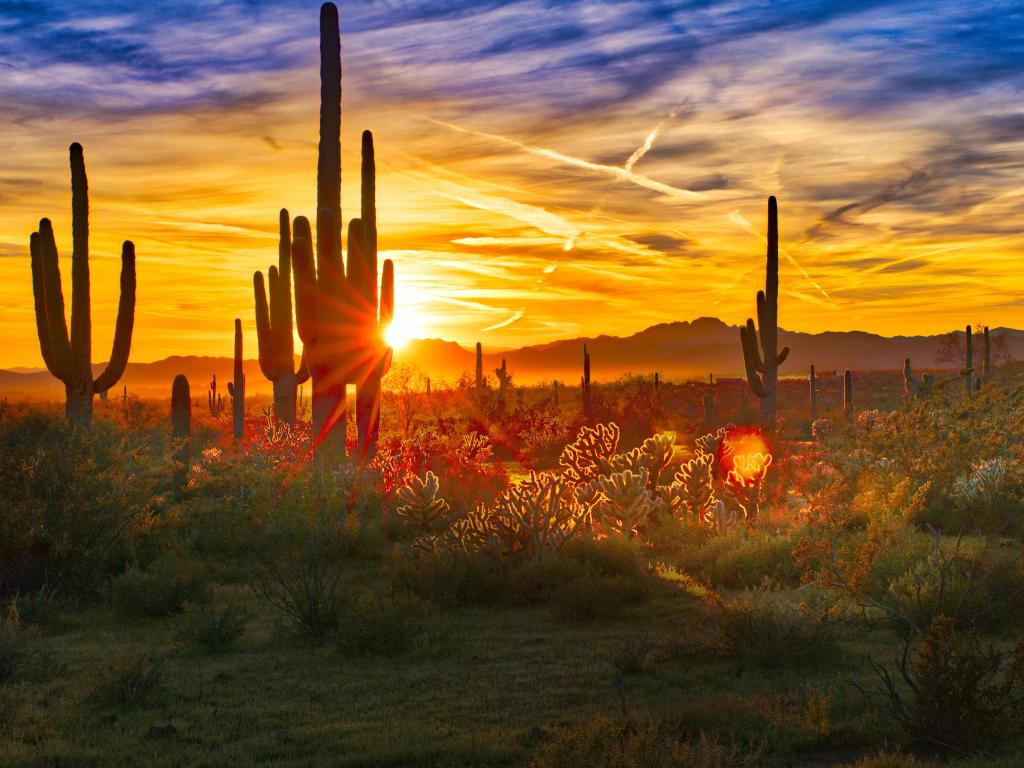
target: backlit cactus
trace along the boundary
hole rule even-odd
[[[475,349],[475,387],[478,392],[481,391],[484,385],[483,372],[483,366],[482,345],[480,342],[476,342]]]
[[[512,377],[508,372],[505,358],[503,358],[501,367],[494,370],[499,383],[499,394],[500,402],[504,403],[508,390],[510,386]]]
[[[411,477],[408,484],[397,492],[397,497],[401,504],[396,510],[397,514],[406,518],[414,529],[421,533],[426,533],[447,515],[450,508],[448,503],[439,495],[439,480],[433,472],[428,471],[422,480],[416,476]]]
[[[370,456],[376,443],[380,379],[391,366],[392,351],[384,342],[384,332],[393,317],[394,295],[393,263],[386,259],[377,302],[377,256],[372,137],[366,132],[363,137],[363,214],[369,220],[353,219],[348,228],[348,276],[342,260],[340,191],[341,67],[337,8],[326,2],[321,9],[321,100],[317,190],[318,207],[315,263],[311,228],[306,218],[296,217],[293,228],[292,255],[295,277],[296,321],[312,383],[312,429],[318,457],[345,455],[346,388],[349,383],[364,391],[363,408],[357,407],[360,456]]]
[[[990,335],[989,327],[985,326],[983,331],[984,337],[983,375],[982,378],[984,384],[988,384],[991,376],[991,358]]]
[[[184,374],[178,374],[172,382],[171,403],[171,426],[172,436],[177,444],[177,449],[174,454],[174,459],[182,466],[177,472],[177,483],[183,486],[191,459],[191,402],[189,382]]]
[[[245,375],[243,371],[243,346],[241,324],[241,320],[236,318],[234,329],[233,381],[228,382],[228,390],[232,400],[233,437],[237,440],[241,440],[244,434],[245,392]]]
[[[30,246],[36,325],[43,359],[48,370],[65,385],[67,422],[76,426],[88,426],[91,421],[94,394],[105,392],[119,380],[127,364],[131,343],[136,295],[135,251],[132,241],[123,242],[119,302],[112,351],[107,367],[99,377],[93,378],[91,358],[91,313],[89,257],[89,212],[88,189],[83,150],[79,143],[70,146],[72,201],[72,295],[69,337],[55,239],[50,219],[40,220],[39,231],[31,235]]]
[[[297,371],[294,360],[294,339],[292,314],[291,237],[289,213],[283,208],[279,215],[279,256],[277,265],[268,269],[269,299],[262,272],[255,272],[253,278],[259,366],[264,376],[272,382],[274,395],[274,416],[279,421],[294,425],[296,418],[296,388],[310,377],[303,358]]]
[[[216,374],[213,374],[211,380],[207,394],[208,396],[208,408],[210,416],[214,418],[218,418],[223,409],[223,396],[217,393],[217,387]]]
[[[768,215],[766,287],[757,293],[757,306],[758,328],[755,329],[754,320],[748,318],[745,326],[740,328],[740,334],[747,379],[753,392],[761,401],[760,411],[762,419],[769,424],[774,424],[777,410],[778,368],[785,360],[790,352],[788,346],[778,351],[778,212],[776,198],[771,195],[768,202]],[[760,352],[758,346],[758,329],[760,333]]]

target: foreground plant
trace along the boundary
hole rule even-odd
[[[106,369],[95,380],[92,373],[89,250],[89,216],[88,189],[82,145],[75,143],[70,146],[72,189],[72,300],[69,335],[65,312],[57,249],[50,219],[40,220],[39,231],[31,235],[30,245],[36,325],[43,359],[49,372],[65,385],[67,423],[76,426],[87,426],[91,423],[94,395],[104,393],[119,380],[127,365],[133,328],[136,294],[135,249],[131,240],[123,243],[119,301],[112,352]]]

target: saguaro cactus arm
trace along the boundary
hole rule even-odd
[[[122,263],[120,281],[120,295],[111,355],[107,367],[94,383],[94,391],[105,392],[116,384],[125,371],[129,356],[134,323],[134,313],[136,301],[136,258],[134,244],[130,241],[125,241],[122,248]]]

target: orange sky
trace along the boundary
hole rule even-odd
[[[1010,100],[1021,74],[955,91],[922,94],[905,110],[856,100],[859,90],[846,64],[884,59],[884,47],[835,50],[825,43],[874,18],[853,17],[709,43],[661,79],[615,94],[608,66],[627,47],[613,30],[589,40],[612,61],[548,72],[551,50],[489,48],[461,58],[453,53],[454,37],[520,23],[515,4],[498,4],[460,20],[357,18],[344,36],[343,210],[358,211],[358,132],[370,127],[377,139],[380,248],[396,262],[397,321],[414,334],[507,348],[580,335],[627,334],[655,323],[713,315],[737,324],[753,313],[755,291],[763,285],[765,202],[770,193],[780,197],[782,248],[780,325],[793,330],[867,330],[889,335],[944,332],[971,322],[1024,327],[1021,132],[982,129],[1014,114]],[[191,94],[188,80],[139,86],[139,104],[133,103],[132,76],[109,64],[32,63],[0,89],[6,103],[40,80],[89,84],[91,96],[62,107],[60,91],[18,104],[0,124],[0,259],[6,275],[0,286],[1,367],[41,365],[33,317],[27,240],[42,215],[53,219],[69,297],[70,201],[67,148],[72,140],[84,144],[91,192],[93,345],[96,362],[106,359],[112,336],[121,240],[134,239],[138,256],[138,301],[131,359],[144,362],[174,354],[231,354],[233,317],[243,318],[248,356],[255,356],[251,277],[275,260],[277,209],[313,216],[317,114],[315,4],[303,26],[285,33],[280,21],[243,28],[232,44],[280,42],[280,66],[197,73],[209,92]],[[209,46],[214,57],[221,39],[182,36],[177,45]],[[774,47],[770,58],[756,55],[768,38]],[[634,31],[644,41],[657,27]]]

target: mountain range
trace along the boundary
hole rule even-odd
[[[708,316],[691,321],[659,324],[627,337],[606,336],[570,339],[491,353],[484,347],[484,372],[491,377],[504,358],[515,382],[529,384],[557,379],[574,385],[582,373],[583,344],[588,345],[594,381],[615,379],[625,374],[650,375],[658,371],[664,380],[703,379],[711,372],[717,377],[742,376],[744,371],[737,327]],[[803,376],[812,363],[822,373],[832,370],[900,370],[907,356],[917,369],[959,369],[962,361],[936,359],[942,336],[906,336],[886,337],[860,331],[808,333],[779,330],[779,344],[792,348],[788,359],[779,370],[781,376]],[[174,356],[148,363],[130,363],[112,395],[120,395],[122,385],[135,394],[148,397],[168,395],[174,375],[184,373],[190,380],[194,398],[204,397],[212,374],[217,374],[219,389],[226,397],[226,383],[231,378],[232,359],[224,357]],[[455,381],[464,372],[472,375],[475,368],[475,351],[441,339],[414,339],[395,353],[395,364],[415,367],[435,383]],[[61,395],[64,387],[47,372],[30,369],[0,370],[0,392],[3,396],[48,398]],[[991,332],[1010,357],[1024,358],[1024,331],[999,327]],[[255,360],[245,360],[248,394],[269,393],[271,384],[264,379]],[[980,361],[981,339],[975,338],[975,354]],[[964,331],[956,334],[962,345]],[[97,373],[106,364],[96,364]]]

